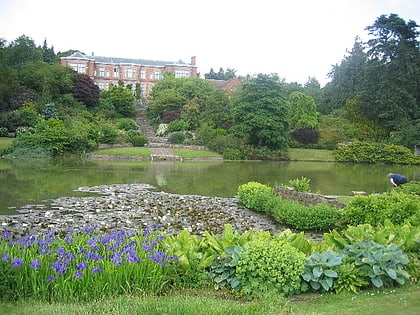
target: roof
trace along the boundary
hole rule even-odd
[[[175,62],[173,61],[150,60],[144,59],[121,58],[117,57],[93,56],[88,56],[83,54],[79,52],[76,52],[69,56],[63,57],[60,59],[84,59],[93,60],[96,62],[111,64],[134,64],[138,65],[157,66],[165,66],[169,65],[184,66],[191,66],[181,60]]]

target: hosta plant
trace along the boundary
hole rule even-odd
[[[234,289],[238,286],[240,282],[236,276],[236,267],[238,264],[240,258],[240,254],[244,249],[240,246],[232,246],[226,248],[225,254],[217,257],[211,266],[209,274],[215,283],[215,289],[225,288],[229,288]]]
[[[312,289],[316,291],[321,290],[329,291],[333,287],[334,281],[338,276],[337,272],[334,269],[342,263],[343,256],[341,254],[331,251],[325,251],[321,253],[315,252],[314,251],[311,255],[305,262],[305,266],[304,271],[302,277],[306,283],[302,283],[302,291],[308,290],[308,283]]]

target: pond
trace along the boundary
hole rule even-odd
[[[388,172],[396,172],[405,174],[411,180],[420,180],[420,170],[418,166],[367,165],[327,162],[258,162],[254,161],[236,162],[161,162],[139,161],[97,161],[73,159],[0,159],[0,214],[15,214],[17,209],[28,204],[48,204],[48,200],[64,196],[81,196],[80,192],[74,192],[78,187],[112,184],[146,183],[155,186],[157,191],[181,194],[226,197],[231,197],[235,196],[238,186],[249,181],[255,181],[273,186],[274,184],[286,183],[291,179],[304,177],[309,178],[312,191],[328,195],[349,195],[351,191],[380,192],[390,190],[391,186],[386,176]]]

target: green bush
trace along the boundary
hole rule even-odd
[[[258,297],[273,293],[277,293],[285,296],[289,296],[300,291],[301,277],[304,267],[305,255],[286,242],[272,237],[271,239],[257,240],[248,244],[242,253],[236,268],[236,275],[240,283],[241,292],[252,297]]]
[[[133,146],[138,147],[143,147],[147,142],[148,144],[148,138],[138,130],[130,130],[129,132],[128,130],[129,141]]]
[[[128,118],[120,118],[116,120],[116,125],[118,129],[124,130],[128,132],[128,131],[133,130],[137,130],[138,128],[137,124],[134,119]]]
[[[274,198],[277,198],[274,193],[273,188],[263,184],[256,182],[249,182],[239,186],[237,193],[238,198],[240,204],[252,210],[262,212],[270,212],[272,204]]]
[[[336,224],[339,217],[338,209],[333,207],[326,203],[312,206],[305,206],[295,201],[291,201],[283,199],[279,203],[278,201],[273,209],[273,215],[275,219],[294,228],[301,230],[311,230],[324,231],[333,228]]]
[[[346,144],[340,145],[333,153],[337,161],[355,162],[364,163],[375,163],[398,164],[405,164],[420,165],[420,156],[415,155],[407,147],[390,144],[385,144],[361,142],[353,142]]]
[[[411,181],[403,185],[398,186],[396,189],[396,190],[401,191],[408,194],[414,194],[420,196],[420,182],[416,181]]]
[[[100,124],[99,141],[101,143],[110,144],[114,144],[118,143],[118,139],[119,135],[117,126],[114,124],[110,122],[103,122]]]
[[[342,210],[341,215],[342,219],[349,225],[357,225],[367,223],[376,226],[384,223],[387,218],[394,224],[402,224],[405,222],[409,222],[415,225],[419,225],[420,209],[420,203],[418,195],[406,194],[397,190],[392,191],[377,195],[359,196],[355,196],[347,206]]]
[[[169,121],[168,128],[168,132],[185,131],[189,130],[189,126],[188,123],[182,120],[175,120],[170,122]]]
[[[242,246],[231,246],[226,248],[224,255],[217,257],[211,266],[209,274],[215,283],[216,289],[222,288],[226,288],[233,289],[237,288],[240,283],[236,276],[236,268],[240,259],[240,255],[243,250]]]
[[[168,141],[172,144],[183,144],[186,139],[187,138],[185,133],[184,132],[176,131],[178,132],[173,132],[169,137]]]

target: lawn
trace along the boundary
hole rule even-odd
[[[1,137],[0,138],[0,149],[3,149],[11,146],[14,139],[15,138]]]
[[[85,314],[111,314],[115,315],[136,314],[152,315],[163,314],[201,315],[222,315],[229,314],[242,315],[259,315],[306,314],[333,315],[337,314],[344,315],[376,315],[399,314],[412,315],[417,314],[420,307],[420,285],[412,285],[395,289],[388,289],[365,291],[355,294],[348,293],[338,294],[304,294],[293,297],[287,300],[278,296],[272,296],[262,299],[250,301],[239,299],[225,292],[210,290],[187,290],[170,293],[164,296],[122,296],[84,303],[46,303],[30,300],[25,300],[14,303],[10,302],[0,305],[0,313],[13,315],[28,314],[38,315]]]
[[[335,161],[334,157],[331,150],[311,149],[289,148],[288,153],[291,160],[292,161],[320,161],[331,162]]]
[[[150,157],[151,153],[150,149],[149,148],[141,147],[117,147],[115,148],[101,149],[90,152],[93,154],[101,154],[120,155],[135,156]]]

